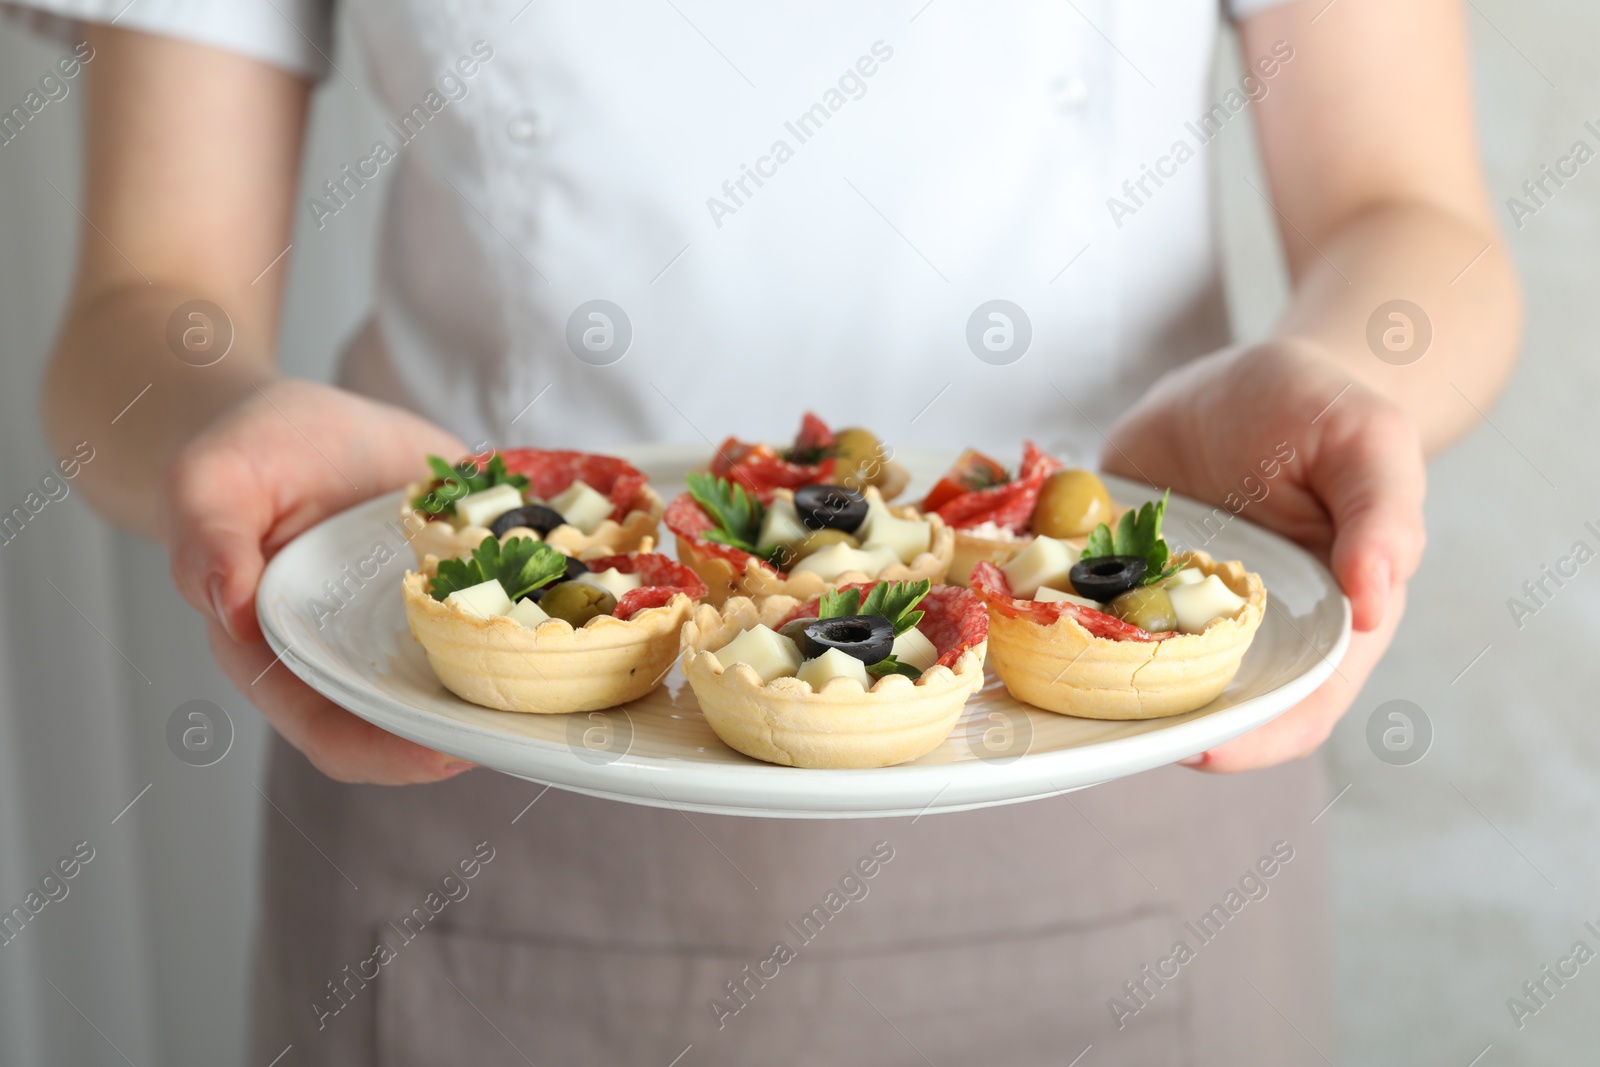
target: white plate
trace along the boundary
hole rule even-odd
[[[871,770],[805,770],[765,764],[729,750],[711,731],[677,668],[657,692],[622,709],[569,716],[522,715],[490,710],[465,702],[441,687],[406,624],[399,587],[402,574],[415,561],[396,521],[397,495],[361,504],[306,531],[277,554],[265,571],[258,595],[258,615],[268,640],[291,670],[324,695],[387,731],[508,774],[600,797],[704,812],[770,817],[852,818],[956,811],[1041,798],[1147,770],[1202,752],[1273,719],[1309,694],[1336,668],[1350,636],[1350,607],[1327,569],[1300,548],[1237,517],[1223,525],[1207,548],[1216,557],[1242,559],[1266,581],[1271,606],[1239,673],[1223,695],[1203,710],[1172,718],[1132,722],[1082,720],[1040,711],[1011,699],[995,677],[972,699],[948,741],[911,764]],[[707,451],[704,446],[652,446],[617,451],[639,466],[668,500]],[[908,499],[916,499],[955,458],[948,452],[897,453],[916,478]],[[1177,546],[1211,509],[1174,495],[1165,528]],[[1131,505],[1151,497],[1149,488],[1107,477],[1114,498]]]

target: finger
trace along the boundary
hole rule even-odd
[[[1355,629],[1368,632],[1380,626],[1392,589],[1410,580],[1420,562],[1426,538],[1422,506],[1426,479],[1420,440],[1415,426],[1397,409],[1380,406],[1333,425],[1316,452],[1310,479],[1333,521],[1334,539],[1329,564],[1351,603]]]
[[[1359,694],[1366,680],[1387,649],[1404,611],[1406,594],[1404,586],[1395,588],[1383,614],[1383,622],[1375,631],[1353,634],[1347,653],[1337,669],[1312,695],[1268,724],[1202,754],[1196,762],[1185,761],[1185,765],[1213,773],[1231,773],[1267,767],[1309,755],[1319,748]]]
[[[216,622],[208,620],[207,629],[212,653],[232,682],[262,713],[287,742],[307,756],[318,770],[336,780],[349,783],[400,785],[439,781],[473,768],[473,764],[421,746],[368,723],[318,694],[279,662],[265,642],[236,642]]]
[[[180,593],[195,609],[222,623],[236,640],[259,640],[261,635],[253,608],[254,592],[264,566],[260,543],[272,521],[270,495],[257,484],[249,464],[237,460],[229,450],[180,454],[166,474],[162,537],[170,552],[172,577]]]

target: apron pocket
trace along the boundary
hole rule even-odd
[[[762,1063],[801,1067],[855,1063],[997,1067],[1068,1064],[1092,1043],[1086,1064],[1164,1067],[1181,1063],[1189,1004],[1186,974],[1159,985],[1140,970],[1170,951],[1178,917],[1165,910],[1145,910],[1089,923],[1009,932],[978,940],[916,942],[868,952],[829,942],[829,932],[784,927],[774,944],[744,951],[720,948],[675,949],[581,943],[436,927],[400,952],[378,978],[377,1061],[383,1067],[431,1067],[440,1063],[571,1065],[716,1067]],[[1120,1026],[1108,1002],[1114,997],[1136,1014],[1123,1013]],[[1143,1001],[1133,999],[1124,984],[1143,980]]]

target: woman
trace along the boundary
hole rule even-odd
[[[1205,0],[880,8],[832,1],[760,14],[726,3],[348,5],[386,117],[371,146],[295,192],[313,81],[332,71],[328,4],[238,0],[195,12],[177,0],[37,0],[26,6],[89,21],[86,220],[74,295],[44,388],[53,441],[65,452],[139,397],[82,483],[107,517],[164,541],[180,591],[208,619],[215,657],[282,736],[272,760],[254,1062],[411,1064],[451,1059],[600,1063],[1050,1062],[1137,1063],[1297,1062],[1329,1048],[1320,776],[1309,761],[1389,643],[1422,549],[1423,458],[1470,427],[1510,372],[1518,326],[1517,294],[1476,164],[1461,12],[1451,0],[1235,3],[1246,79],[1214,100],[1205,94],[1217,13]],[[1357,634],[1336,677],[1276,722],[1188,762],[1219,777],[1170,768],[1053,801],[915,820],[792,822],[693,816],[540,791],[376,731],[274,668],[255,622],[252,595],[266,558],[320,518],[414,478],[421,457],[484,442],[597,448],[641,440],[784,436],[803,407],[877,430],[890,444],[1014,450],[1023,434],[1150,483],[1222,506],[1264,459],[1293,450],[1246,515],[1325,556],[1352,601]],[[280,377],[273,356],[286,268],[387,170],[393,175],[373,317],[349,349],[337,388]],[[1252,111],[1295,293],[1271,338],[1229,348],[1209,216],[1206,143]],[[996,296],[1021,306],[1032,341],[1000,356],[967,344],[968,323]],[[852,901],[770,978],[774,941],[848,875]],[[598,355],[566,340],[599,298],[630,345]],[[172,322],[232,331],[225,359],[174,358]]]

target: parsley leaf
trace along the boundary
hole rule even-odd
[[[914,608],[930,591],[931,583],[925,579],[919,582],[881,582],[874,586],[862,602],[860,589],[826,591],[819,599],[819,619],[855,615],[876,615],[891,621],[896,637],[916,626],[926,613]]]
[[[837,455],[837,448],[833,446],[815,446],[810,448],[802,449],[792,448],[784,450],[780,455],[788,462],[804,466],[810,466],[818,464],[829,458]]]
[[[880,676],[894,674],[899,674],[914,680],[918,679],[923,672],[913,665],[900,662],[893,654],[876,663],[867,665],[866,669],[871,675]]]
[[[1146,559],[1147,568],[1140,585],[1149,585],[1167,578],[1187,565],[1180,562],[1168,568],[1171,551],[1161,532],[1161,526],[1170,494],[1170,488],[1160,501],[1144,503],[1139,509],[1124,512],[1114,533],[1107,524],[1100,524],[1090,534],[1080,558],[1085,559],[1108,556],[1136,556]]]
[[[907,582],[879,583],[868,594],[860,609],[862,614],[883,616],[892,623],[897,636],[916,626],[926,613],[913,608],[927,595],[931,587],[930,581],[925,579],[915,583]]]
[[[432,515],[455,514],[455,502],[467,495],[502,484],[510,484],[520,490],[526,490],[530,484],[527,476],[509,473],[502,457],[496,452],[482,468],[471,457],[452,466],[437,455],[428,455],[427,461],[434,477],[427,490],[413,501],[413,507]]]
[[[429,590],[434,599],[442,601],[452,593],[497,578],[513,603],[533,590],[555,581],[566,573],[567,557],[547,544],[530,538],[514,537],[502,544],[491,534],[474,549],[470,559],[440,560]]]
[[[705,472],[693,472],[686,479],[690,494],[717,526],[702,534],[707,540],[755,553],[766,508],[741,485]]]
[[[857,615],[860,602],[860,590],[856,589],[826,590],[819,598],[818,618],[829,618]]]

